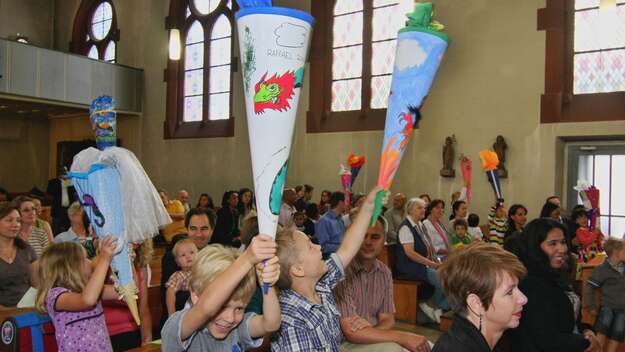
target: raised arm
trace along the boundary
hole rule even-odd
[[[259,283],[262,287],[265,282],[270,285],[267,295],[263,295],[263,315],[254,316],[249,322],[248,330],[252,338],[260,337],[272,332],[276,331],[280,328],[281,318],[280,307],[277,292],[274,286],[278,279],[280,274],[280,269],[278,257],[276,256],[268,261],[266,265],[262,263],[256,264],[256,271]]]
[[[104,241],[100,242],[99,254],[97,263],[82,293],[72,292],[62,293],[57,299],[55,309],[61,311],[81,311],[89,309],[95,306],[98,302],[102,293],[107,272],[112,258],[116,249],[116,240],[109,235]]]
[[[360,248],[363,241],[372,216],[376,194],[383,189],[379,186],[376,186],[368,195],[351,225],[346,231],[343,241],[336,253],[341,260],[343,266],[347,267]],[[388,196],[387,196],[382,203],[386,203]]]
[[[196,303],[188,312],[182,320],[180,337],[183,341],[187,339],[197,330],[204,326],[208,320],[215,316],[229,299],[243,278],[253,269],[255,264],[267,259],[273,258],[276,254],[276,245],[272,238],[266,235],[258,235],[252,239],[251,243],[247,250],[231,265],[223,272],[216,277],[204,290]]]

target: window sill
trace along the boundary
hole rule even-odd
[[[209,138],[232,137],[234,136],[234,118],[232,117],[227,120],[210,121],[186,122],[179,123],[171,129],[166,120],[164,130],[164,139],[178,139],[201,138]]]

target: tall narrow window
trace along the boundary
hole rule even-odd
[[[314,2],[312,6],[313,14],[318,21],[314,32],[311,56],[311,109],[309,113],[308,131],[315,132],[369,130],[382,129],[390,90],[391,77],[394,60],[397,32],[405,23],[406,19],[404,15],[414,9],[414,0],[336,0],[334,1]]]
[[[625,145],[612,143],[599,145],[577,143],[568,147],[568,167],[569,171],[567,185],[569,210],[576,204],[583,204],[573,186],[580,180],[585,181],[599,189],[600,193],[599,201],[601,230],[604,234],[619,238],[625,235],[625,200],[622,196],[625,192],[625,185],[622,181],[625,177]]]
[[[232,33],[233,13],[231,0],[172,0],[170,4],[170,13],[166,24],[171,28],[179,28],[183,34],[182,40],[184,44],[182,59],[178,62],[169,60],[166,77],[168,86],[167,93],[167,112],[165,134],[167,138],[217,137],[233,135],[233,120],[231,116],[232,54]]]
[[[116,62],[116,42],[119,41],[119,32],[116,19],[114,6],[112,0],[83,0],[76,16],[70,48],[71,51],[92,58],[114,63]]]
[[[625,0],[616,1],[616,5],[600,7],[600,0],[576,0],[575,4],[574,35],[574,79],[573,90],[574,94],[604,93],[608,92],[625,91]]]
[[[545,91],[541,98],[541,123],[605,121],[625,120],[625,0],[546,0],[546,6],[538,10],[538,29],[546,31],[545,60]]]

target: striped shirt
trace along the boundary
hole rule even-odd
[[[49,240],[48,235],[45,230],[38,228],[33,226],[31,234],[28,240],[29,244],[33,249],[39,259],[45,248],[47,248],[50,244]]]
[[[500,218],[496,217],[496,211],[495,207],[491,207],[488,218],[489,218],[489,225],[488,242],[495,243],[501,246],[503,246],[505,234],[507,230],[507,218]]]
[[[292,289],[281,290],[279,301],[281,309],[282,321],[279,333],[272,342],[271,347],[272,352],[295,352],[324,351],[339,352],[343,337],[340,327],[340,314],[332,291],[345,276],[342,263],[336,254],[332,254],[325,262],[328,268],[327,272],[319,281],[316,286],[316,290],[321,299],[321,304],[311,303],[304,297]]]
[[[365,319],[375,327],[378,323],[379,314],[395,314],[395,309],[393,299],[393,289],[392,276],[388,267],[376,259],[372,267],[369,271],[357,257],[346,270],[346,278],[336,287],[335,292],[339,310],[343,318],[358,316]]]

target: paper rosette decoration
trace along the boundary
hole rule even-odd
[[[472,188],[471,184],[472,172],[472,162],[467,156],[462,156],[460,165],[463,178],[466,189],[466,193],[467,201],[470,202],[472,197]]]
[[[159,196],[134,154],[126,149],[115,147],[116,136],[115,125],[116,116],[112,99],[107,95],[95,99],[90,108],[91,125],[95,132],[98,147],[102,149],[88,148],[75,155],[69,176],[72,180],[81,202],[96,234],[101,239],[110,235],[117,239],[118,250],[110,263],[116,282],[117,290],[128,306],[138,326],[140,322],[137,304],[137,288],[133,274],[133,267],[129,254],[129,242],[139,243],[158,234],[159,227],[172,222]]]
[[[599,219],[600,211],[599,207],[600,201],[600,190],[593,185],[591,185],[586,181],[578,180],[578,184],[573,188],[578,191],[583,203],[584,207],[589,210],[588,212],[588,216],[590,223],[590,230],[593,230],[598,227],[600,228],[600,223]]]
[[[350,168],[351,177],[349,189],[350,189],[350,193],[353,189],[353,185],[360,171],[360,170],[366,161],[365,157],[356,155],[354,153],[350,153],[350,154],[347,161]]]
[[[487,175],[488,179],[492,186],[497,200],[497,202],[503,202],[503,195],[499,175],[498,170],[499,160],[497,155],[495,152],[488,150],[482,150],[479,154],[482,164],[482,166],[485,171]]]
[[[275,236],[282,199],[282,193],[286,178],[297,109],[304,76],[304,71],[314,19],[310,14],[297,10],[272,6],[270,1],[241,0],[237,2],[241,8],[235,15],[239,36],[246,110],[259,229],[260,233]]]
[[[390,189],[393,180],[407,146],[410,137],[420,118],[420,109],[430,89],[443,56],[448,46],[449,40],[448,36],[442,32],[443,26],[432,20],[433,8],[432,3],[417,3],[413,12],[407,16],[409,20],[407,26],[399,31],[397,39],[397,46],[386,118],[379,173],[377,184],[385,190],[378,193],[372,218],[373,225],[382,210],[382,200]]]

